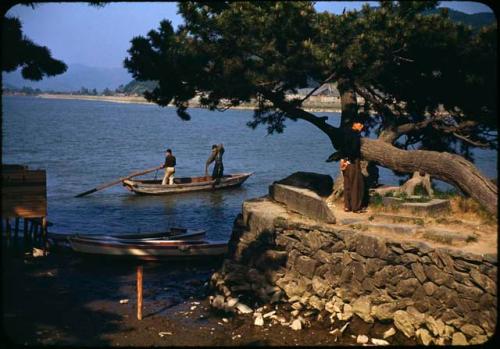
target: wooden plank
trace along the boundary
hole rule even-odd
[[[27,171],[25,172],[2,172],[1,175],[2,181],[26,181],[28,182],[33,181],[44,182],[46,179],[46,172],[44,171]]]
[[[137,318],[138,320],[142,320],[143,297],[143,269],[142,265],[138,265],[140,266],[137,266]]]

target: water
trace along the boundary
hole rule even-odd
[[[3,96],[2,147],[3,163],[16,163],[47,170],[48,220],[54,223],[50,230],[55,232],[112,233],[159,230],[169,226],[182,226],[207,229],[207,233],[213,239],[225,239],[229,237],[234,219],[240,211],[243,200],[265,195],[270,184],[296,171],[308,171],[329,174],[333,177],[338,173],[338,164],[324,162],[332,151],[328,138],[313,126],[303,121],[289,121],[283,134],[267,136],[265,127],[252,130],[245,125],[252,117],[252,111],[229,110],[222,113],[196,109],[191,110],[192,120],[185,122],[177,117],[173,108],[163,108],[153,105],[125,104],[93,101],[63,100]],[[172,196],[138,196],[117,185],[82,198],[73,198],[79,193],[133,172],[163,164],[165,148],[171,147],[177,159],[176,173],[178,177],[203,175],[205,163],[213,144],[222,142],[225,147],[224,161],[225,173],[254,171],[253,175],[240,188],[213,192],[184,194]],[[488,177],[497,177],[495,151],[477,151],[476,164]],[[381,169],[381,183],[398,183],[390,171]],[[328,116],[331,123],[338,126],[339,113],[320,113]],[[156,175],[161,178],[163,171]]]

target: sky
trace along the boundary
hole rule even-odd
[[[169,19],[175,28],[182,23],[182,19],[177,13],[177,5],[173,2],[144,2],[138,3],[128,2],[126,3],[109,3],[105,6],[98,8],[82,3],[49,3],[37,4],[34,9],[29,6],[17,5],[12,7],[5,15],[17,17],[22,21],[24,34],[39,45],[47,46],[55,58],[63,60],[66,64],[81,64],[94,67],[114,68],[123,66],[123,61],[130,46],[130,41],[134,36],[145,35],[152,29],[156,29],[162,19]],[[364,3],[368,3],[372,6],[377,6],[378,2],[351,2],[334,1],[330,2],[317,2],[315,6],[318,11],[326,11],[338,14],[344,10],[359,9]],[[440,6],[447,7],[467,13],[494,12],[486,5],[478,2],[442,1]]]

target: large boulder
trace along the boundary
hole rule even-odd
[[[323,197],[327,197],[331,195],[333,188],[333,180],[331,176],[327,175],[310,172],[296,172],[291,175],[274,183],[281,184],[301,188],[308,189],[314,192],[318,195]]]
[[[269,187],[269,192],[272,199],[285,205],[290,210],[319,221],[332,224],[336,221],[333,213],[326,203],[326,201],[313,191],[311,190],[288,185],[276,184],[276,183]]]

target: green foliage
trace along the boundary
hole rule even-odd
[[[223,110],[254,99],[258,105],[249,126],[267,125],[268,133],[283,132],[287,120],[305,119],[326,130],[325,121],[302,113],[302,100],[285,100],[285,92],[293,92],[310,84],[320,84],[326,81],[336,81],[340,91],[352,90],[362,95],[366,102],[360,112],[365,115],[369,109],[375,109],[379,115],[368,119],[367,126],[378,132],[404,124],[416,124],[430,117],[433,121],[422,127],[406,132],[407,137],[397,145],[403,148],[418,144],[428,149],[468,153],[468,147],[478,143],[496,146],[496,25],[475,32],[468,27],[450,20],[445,10],[429,15],[436,8],[437,1],[383,1],[377,10],[366,5],[359,11],[349,11],[341,15],[315,12],[312,2],[183,2],[178,5],[185,24],[175,31],[169,21],[162,21],[158,29],[132,39],[129,55],[123,63],[137,81],[158,81],[154,90],[145,92],[145,98],[162,106],[174,103],[181,118],[188,120],[187,101],[198,94],[202,105],[212,110]],[[442,117],[437,113],[441,104],[450,116]],[[463,148],[454,147],[457,141]]]
[[[2,71],[7,72],[13,71],[20,67],[23,78],[37,81],[42,79],[46,76],[53,76],[64,73],[68,68],[64,62],[52,58],[50,51],[47,47],[39,46],[35,44],[23,35],[21,23],[18,18],[4,17],[2,25]]]
[[[157,86],[158,88],[158,83],[155,81],[141,81],[133,80],[124,86],[120,85],[119,89],[118,87],[116,91],[116,92],[120,93],[131,94],[143,94],[147,91],[153,91]]]

